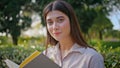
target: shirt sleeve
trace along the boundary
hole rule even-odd
[[[96,54],[92,56],[89,64],[89,68],[104,68],[104,59],[103,58],[100,54]]]

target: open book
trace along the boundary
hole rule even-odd
[[[59,66],[46,56],[43,54],[41,53],[40,55],[40,52],[36,51],[34,53],[27,58],[19,65],[8,59],[5,60],[5,61],[9,68],[62,68]]]

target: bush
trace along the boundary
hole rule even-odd
[[[41,51],[45,50],[44,49],[43,47],[39,48],[34,48],[36,49],[30,48],[26,48],[19,46],[9,46],[11,45],[7,46],[6,45],[4,46],[0,46],[0,61],[1,59],[0,64],[0,68],[8,68],[5,62],[4,61],[5,59],[9,59],[13,61],[18,64],[19,64],[27,57],[36,50]]]
[[[104,46],[108,47],[106,48],[112,47],[113,49],[119,47],[120,46],[120,42],[116,41],[101,41],[101,45]]]
[[[110,54],[106,54],[105,59],[105,67],[108,68],[119,68],[120,66],[120,54],[116,53],[108,53]]]
[[[0,45],[1,45],[5,44],[3,45],[10,44],[11,44],[10,41],[11,43],[10,37],[8,40],[8,38],[4,36],[0,36]],[[6,42],[6,40],[7,40],[7,41]]]
[[[36,41],[34,43],[31,43],[34,41],[29,41],[22,43],[22,41],[26,41],[28,39],[21,39],[21,44],[17,45],[19,46],[8,45],[2,44],[4,45],[0,45],[0,61],[1,59],[0,64],[0,68],[7,68],[6,64],[5,64],[4,60],[8,58],[9,59],[13,61],[18,64],[19,64],[27,57],[36,50],[40,51],[40,52],[44,50],[45,48],[42,46],[45,44],[37,43],[39,42],[39,38],[37,42]],[[119,68],[120,66],[120,49],[119,45],[120,47],[120,42],[114,42],[108,41],[110,42],[106,41],[108,42],[105,41],[93,40],[89,42],[98,52],[102,54],[105,60],[104,59],[105,64],[105,68]],[[27,43],[30,42],[31,42],[29,45]],[[37,44],[41,44],[41,46],[39,45]],[[34,39],[36,40],[36,38]],[[25,44],[26,43],[26,46]]]
[[[120,48],[119,45],[120,47],[120,42],[119,41],[117,42],[113,41],[115,42],[111,41],[103,41],[97,40],[93,40],[89,42],[96,50],[102,54],[104,58],[105,68],[119,68],[120,66]]]

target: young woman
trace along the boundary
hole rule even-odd
[[[71,6],[71,5],[64,1],[60,0],[57,0],[50,3],[44,8],[43,13],[44,19],[46,23],[47,35],[47,47],[45,51],[43,53],[51,59],[57,64],[63,68],[104,68],[104,62],[103,57],[87,44],[85,40],[84,40],[80,31],[80,27],[76,16],[72,7]],[[49,45],[53,45],[52,46],[48,48]]]

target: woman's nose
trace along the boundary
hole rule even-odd
[[[56,30],[58,30],[58,24],[56,23],[53,24],[53,29]]]

